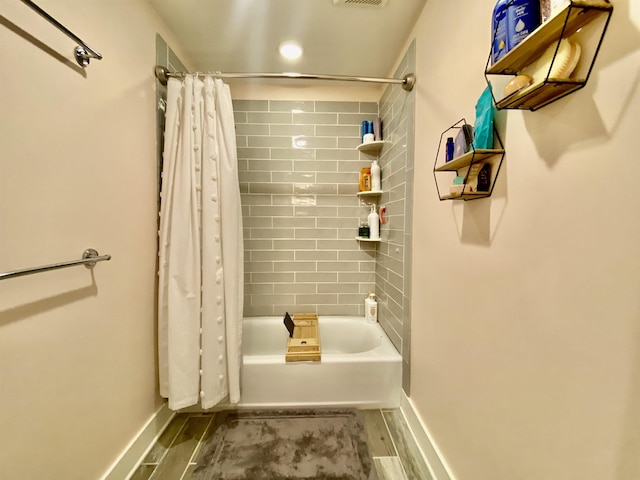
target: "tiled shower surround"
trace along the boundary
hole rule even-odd
[[[407,92],[399,85],[392,85],[386,89],[380,101],[380,115],[384,123],[385,138],[391,141],[391,145],[383,150],[380,157],[380,163],[383,174],[382,187],[385,192],[381,198],[381,204],[386,205],[389,213],[389,223],[383,227],[386,232],[377,252],[376,271],[376,293],[379,299],[379,320],[383,328],[402,355],[403,361],[402,375],[403,379],[402,385],[406,395],[410,394],[410,380],[411,294],[411,268],[414,171],[414,134],[415,90]],[[394,73],[394,78],[402,78],[407,74],[415,71],[415,42],[413,42]]]
[[[312,101],[246,100],[234,102],[245,243],[245,293],[244,312],[245,316],[282,315],[286,312],[314,312],[320,314],[364,315],[364,299],[369,292],[376,292],[379,303],[379,321],[403,356],[406,375],[404,386],[408,393],[410,311],[411,202],[413,193],[413,133],[414,94],[395,85],[387,88],[379,103]],[[381,226],[381,243],[368,243],[356,241],[358,226],[369,214],[368,204],[357,197],[359,172],[377,156],[357,151],[362,120],[371,120],[379,115],[383,121],[383,139],[388,142],[380,153],[383,192],[377,203],[386,206],[388,223]],[[400,77],[415,68],[415,49],[413,44],[398,68],[396,76]]]
[[[307,101],[234,101],[245,242],[245,315],[283,315],[284,311],[326,314],[364,315],[364,297],[373,290],[378,298],[379,322],[403,357],[403,390],[410,395],[411,270],[414,120],[415,92],[406,92],[398,85],[389,85],[378,103]],[[381,226],[381,243],[358,243],[355,239],[359,223],[365,220],[369,210],[356,196],[359,172],[362,167],[369,166],[375,156],[358,152],[355,147],[360,143],[360,126],[363,119],[369,120],[379,115],[383,121],[383,138],[387,143],[380,153],[383,192],[378,203],[386,206],[388,223]],[[187,69],[158,34],[156,63],[182,72]],[[161,172],[166,88],[157,83],[158,157],[158,172]],[[397,79],[415,70],[415,42],[409,48],[394,74]]]
[[[372,156],[357,152],[362,120],[371,120],[378,115],[378,103],[311,101],[262,101],[234,101],[245,242],[245,316],[282,315],[286,312],[314,312],[320,314],[364,315],[364,297],[375,288],[376,244],[356,242],[359,223],[367,218],[368,210],[357,198],[359,171],[371,164]]]

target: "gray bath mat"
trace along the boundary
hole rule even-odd
[[[252,411],[225,412],[217,413],[203,443],[203,448],[198,456],[192,478],[196,480],[378,480],[367,445],[365,431],[358,410],[342,410]]]

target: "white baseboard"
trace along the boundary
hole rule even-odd
[[[403,391],[401,397],[401,402],[400,409],[404,416],[410,429],[413,434],[425,461],[426,462],[434,480],[455,480],[454,477],[436,445],[433,441],[431,435],[426,426],[415,409],[412,401]]]
[[[100,480],[119,480],[128,479],[133,473],[135,468],[139,465],[160,435],[175,415],[175,412],[169,410],[166,401],[155,413],[131,441]]]

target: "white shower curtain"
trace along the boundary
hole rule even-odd
[[[158,318],[160,394],[167,399],[169,408],[175,410],[200,403],[203,408],[210,408],[228,396],[231,403],[238,403],[240,396],[240,380],[243,292],[243,253],[242,220],[238,177],[234,119],[229,87],[218,79],[188,75],[181,81],[172,77],[168,82],[164,156],[160,220]]]

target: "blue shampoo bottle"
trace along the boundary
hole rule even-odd
[[[453,137],[448,137],[447,139],[445,155],[445,161],[448,162],[454,159],[454,142]]]
[[[539,0],[511,0],[508,5],[507,12],[507,42],[509,50],[513,48],[523,41],[529,34],[539,26],[541,22],[540,9],[540,4]]]
[[[492,51],[491,53],[492,63],[496,63],[500,59],[509,51],[507,25],[507,10],[509,2],[508,0],[498,0],[493,10],[492,25]]]

